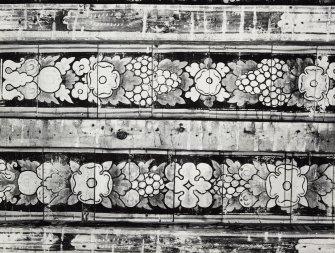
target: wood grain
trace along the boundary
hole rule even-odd
[[[134,108],[87,108],[83,107],[73,108],[62,107],[58,108],[28,107],[0,107],[0,117],[5,118],[40,118],[38,119],[49,118],[80,119],[173,119],[190,120],[194,119],[203,120],[229,120],[252,121],[270,121],[293,122],[306,122],[335,123],[335,114],[331,113],[292,112],[261,111],[253,110],[222,110],[216,109],[212,110],[186,109]]]
[[[318,123],[252,122],[245,122],[237,121],[233,122],[175,120],[64,120],[60,119],[44,120],[22,119],[4,119],[0,119],[1,130],[0,135],[2,148],[13,148],[56,147],[69,148],[136,149],[191,150],[244,151],[305,152],[321,152],[330,153],[335,152],[335,131],[334,124]],[[118,133],[123,132],[126,139],[120,139]]]
[[[59,4],[55,5],[47,4],[42,7],[34,4],[17,5],[11,6],[1,6],[1,41],[7,41],[58,40],[63,41],[84,40],[135,41],[195,41],[200,42],[225,41],[305,41],[309,43],[319,41],[329,42],[334,40],[334,29],[335,25],[334,10],[328,6],[282,6],[264,5],[256,6],[248,5],[244,6],[230,5],[225,6],[215,5],[208,7],[201,5],[161,5],[157,4],[141,5],[116,4],[112,5],[85,5],[73,4],[69,5]],[[32,34],[28,31],[37,31]]]
[[[297,226],[290,231],[286,226],[279,226],[275,227],[269,226],[254,227],[244,226],[214,226],[210,227],[194,226],[189,227],[181,226],[155,227],[148,225],[146,227],[108,226],[101,228],[94,226],[88,226],[78,227],[77,229],[57,226],[46,228],[27,226],[20,226],[14,227],[10,225],[1,229],[0,234],[1,239],[0,248],[7,252],[96,252],[211,252],[231,252],[232,248],[236,253],[245,252],[259,252],[260,249],[270,252],[280,251],[281,252],[296,252],[295,247],[301,251],[305,245],[309,251],[313,246],[317,246],[321,252],[331,252],[334,242],[331,231],[324,228],[319,230],[311,226]],[[242,232],[236,233],[236,230]]]

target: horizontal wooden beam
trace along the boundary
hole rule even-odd
[[[0,136],[1,140],[0,148],[31,148],[42,147],[55,148],[59,147],[66,148],[129,149],[157,149],[211,151],[270,151],[293,152],[324,152],[328,153],[335,152],[335,131],[334,124],[322,123],[268,122],[248,122],[238,121],[232,122],[188,120],[105,120],[71,120],[55,119],[49,120],[13,119],[1,118],[0,122],[1,128]]]
[[[251,213],[247,214],[225,214],[217,215],[163,214],[154,214],[148,213],[144,214],[138,213],[127,213],[113,212],[103,213],[93,212],[84,214],[83,212],[55,212],[48,210],[44,212],[8,211],[0,211],[1,216],[0,223],[6,222],[10,224],[14,222],[26,223],[41,222],[49,222],[52,224],[56,224],[59,222],[66,222],[69,226],[78,222],[91,223],[102,223],[111,224],[115,223],[132,224],[151,224],[180,225],[185,224],[209,226],[214,225],[254,224],[254,226],[268,224],[285,225],[283,224],[296,225],[302,224],[309,225],[322,224],[327,226],[334,224],[334,217],[318,216],[294,215],[293,216],[287,215],[255,214]],[[79,232],[75,228],[67,227],[68,231]],[[48,228],[47,232],[53,232],[53,228]],[[100,234],[100,229],[94,232]],[[289,236],[294,236],[293,234]]]
[[[127,41],[131,40],[142,41],[199,41],[200,43],[214,41],[284,41],[330,42],[335,40],[334,28],[335,24],[334,11],[331,6],[308,6],[240,5],[161,5],[154,4],[146,5],[109,4],[93,5],[84,5],[74,4],[70,5],[58,4],[40,5],[26,4],[8,6],[0,5],[1,28],[2,32],[0,36],[1,41],[70,41],[76,40],[91,41]]]
[[[0,107],[0,118],[22,118],[47,119],[52,118],[75,119],[169,119],[192,120],[209,120],[218,121],[222,120],[255,121],[270,121],[293,122],[310,122],[331,123],[335,123],[335,113],[297,112],[260,111],[254,110],[221,110],[215,109],[211,110],[207,109],[170,109],[148,108],[88,108],[82,107],[72,108],[62,107],[56,108],[34,107]]]
[[[287,231],[288,226],[277,226],[269,230],[268,226],[259,227],[221,226],[204,227],[200,226],[174,226],[154,227],[147,224],[144,226],[133,227],[123,226],[103,226],[103,228],[96,226],[82,226],[79,228],[64,226],[46,227],[42,228],[37,226],[26,226],[22,227],[8,226],[1,228],[0,233],[0,238],[3,238],[0,243],[0,249],[6,252],[65,252],[113,252],[176,252],[182,250],[193,252],[211,251],[216,250],[219,252],[231,251],[232,247],[245,251],[256,252],[260,249],[271,250],[278,250],[290,252],[293,249],[297,249],[301,252],[310,252],[316,248],[321,252],[332,252],[335,242],[330,229],[326,230],[320,229],[318,230],[312,226],[293,226],[288,228],[292,231]]]

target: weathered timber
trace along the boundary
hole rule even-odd
[[[334,124],[320,123],[248,122],[234,121],[236,122],[173,120],[65,120],[60,119],[44,120],[22,119],[4,119],[0,119],[1,131],[0,136],[2,148],[25,148],[44,147],[55,148],[60,147],[68,150],[72,148],[133,149],[193,150],[201,151],[206,150],[229,151],[270,151],[293,152],[323,152],[328,153],[335,152],[335,129]],[[122,137],[118,134],[122,132]]]
[[[209,227],[195,226],[187,227],[179,226],[157,227],[148,226],[144,227],[111,226],[85,226],[74,228],[55,226],[46,228],[27,226],[14,226],[6,223],[6,227],[1,229],[0,234],[1,241],[0,248],[7,252],[96,252],[213,252],[229,252],[233,250],[237,253],[254,252],[281,252],[285,253],[292,252],[304,253],[316,250],[326,253],[333,253],[334,239],[330,230],[318,228],[311,226],[297,226],[293,227],[281,226],[265,226],[261,227],[239,226],[215,226]],[[241,232],[236,234],[236,230]]]
[[[335,123],[335,113],[292,112],[261,111],[253,110],[224,110],[214,109],[210,110],[188,109],[177,109],[143,108],[106,108],[84,107],[72,108],[62,107],[58,108],[28,107],[0,107],[0,118],[51,118],[74,119],[173,119],[190,120],[194,119],[201,120],[228,120],[251,121],[270,121],[293,122],[306,122]]]
[[[67,41],[80,40],[137,41],[163,40],[172,41],[196,41],[200,43],[214,41],[272,41],[329,42],[334,40],[334,10],[329,6],[281,6],[265,5],[255,6],[213,5],[209,6],[193,5],[128,5],[124,4],[104,5],[81,5],[77,4],[67,5],[62,4],[54,5],[42,5],[27,4],[25,5],[1,6],[1,18],[2,26],[1,41],[19,41],[54,40]]]

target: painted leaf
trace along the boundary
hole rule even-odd
[[[56,61],[61,57],[58,55],[54,56],[48,55],[50,56],[42,57],[40,58],[39,62],[42,68],[45,67],[49,66],[53,66],[55,65],[55,61]]]
[[[245,105],[246,104],[256,104],[258,101],[258,96],[256,95],[252,95],[248,93],[245,93],[241,91],[236,89],[235,91],[234,89],[233,95],[228,101],[228,103],[237,104],[237,106],[241,107]]]
[[[250,185],[250,191],[252,192],[254,196],[257,196],[266,190],[265,182],[266,181],[257,175],[253,175],[253,176],[248,182]]]
[[[226,159],[226,162],[228,166],[228,172],[232,174],[237,174],[241,166],[241,165],[239,161],[235,161],[235,162],[230,159]]]
[[[143,208],[147,210],[152,210],[152,209],[149,205],[149,203],[147,198],[143,198],[137,205],[138,208]]]
[[[104,207],[108,208],[112,208],[112,203],[110,198],[106,197],[104,197],[101,203]]]
[[[305,196],[306,200],[307,198],[308,206],[311,208],[318,208],[325,211],[326,207],[321,201],[321,198],[319,194],[311,190],[308,190]]]
[[[234,196],[228,200],[228,204],[227,205],[224,209],[224,211],[229,212],[233,212],[235,210],[239,210],[243,207],[242,206],[239,201],[239,197],[236,197]]]
[[[185,104],[185,100],[181,97],[182,93],[183,92],[179,89],[175,89],[177,90],[173,90],[168,93],[161,94],[157,96],[157,101],[162,105],[167,105],[174,106],[177,104]]]
[[[131,185],[131,184],[126,178],[124,174],[121,174],[121,175],[117,177],[113,177],[113,186],[112,190],[118,194],[118,195],[123,196],[124,196],[129,189],[130,189]]]
[[[41,91],[37,98],[39,102],[52,103],[54,103],[58,105],[59,103],[57,99],[55,97],[54,93],[48,93]]]
[[[100,99],[102,104],[106,104],[115,105],[113,106],[120,104],[118,103],[129,104],[131,103],[127,97],[125,97],[125,92],[123,88],[118,88],[120,89],[115,90],[111,96],[107,98],[102,98]]]
[[[212,208],[217,208],[221,206],[222,204],[222,196],[217,194],[214,194],[213,196],[213,200],[214,204],[213,204]]]
[[[118,193],[112,192],[109,197],[110,197],[112,203],[112,207],[113,206],[125,207],[124,203],[121,200],[117,194]]]
[[[172,61],[169,59],[165,59],[161,61],[160,61],[158,65],[158,69],[167,70],[173,73],[177,73],[175,74],[180,75],[182,74],[182,69],[188,64],[186,61],[182,61],[182,62],[178,60]]]
[[[67,88],[63,85],[61,85],[59,90],[55,92],[55,97],[59,98],[60,101],[66,101],[70,103],[74,103],[73,102],[69,94],[70,94],[70,90],[66,89]]]
[[[31,205],[35,205],[39,202],[38,201],[36,194],[32,195],[28,195],[20,194],[20,198],[16,204],[19,205],[24,205],[26,206]]]
[[[234,75],[235,75],[238,77],[247,72],[251,70],[253,70],[257,69],[257,64],[256,62],[252,60],[248,60],[244,62],[245,61],[239,60],[235,63],[236,62],[232,62],[228,63],[229,68],[233,70]]]
[[[122,76],[122,82],[121,80],[122,86],[126,91],[132,91],[136,85],[140,85],[142,83],[142,79],[139,77],[134,75],[134,72],[130,71],[126,71]]]
[[[184,91],[188,91],[193,84],[194,82],[193,78],[190,78],[190,77],[189,73],[185,72],[180,75],[181,81],[180,86],[179,84],[179,88],[180,88]]]
[[[253,163],[257,171],[257,173],[262,179],[266,179],[269,174],[268,166],[272,166],[273,165],[268,165],[265,163],[261,163],[255,160],[254,159]]]
[[[156,207],[163,208],[161,209],[166,209],[166,208],[163,201],[164,197],[165,196],[161,193],[158,194],[154,196],[149,198],[149,202],[151,206]]]
[[[333,188],[333,184],[332,181],[326,176],[324,175],[309,184],[309,189],[312,191],[316,192],[320,195],[323,196],[330,192],[331,192],[332,188]]]
[[[237,90],[237,87],[235,83],[237,79],[237,77],[235,75],[231,74],[227,74],[225,78],[223,79],[222,80],[222,84],[225,88],[228,93],[233,92],[236,88]]]
[[[115,69],[116,70],[121,74],[125,72],[126,68],[124,67],[133,59],[130,57],[122,58],[118,55],[117,55],[112,58],[107,56],[103,57],[102,61],[106,61],[113,64]]]
[[[68,205],[74,205],[79,201],[77,196],[75,195],[70,195],[68,199]]]
[[[253,207],[255,208],[262,207],[260,208],[265,208],[267,205],[267,203],[269,200],[270,199],[266,192],[262,192],[258,197],[257,195],[258,199],[254,204]]]
[[[66,72],[66,73],[67,74],[62,77],[63,78],[63,82],[65,86],[67,89],[71,89],[73,88],[75,83],[79,81],[79,77],[75,75],[75,73],[71,70]]]
[[[122,166],[122,171],[123,173],[129,181],[134,181],[138,176],[140,172],[139,166],[136,163],[132,162],[123,162],[119,164]]]
[[[221,165],[217,162],[215,160],[211,160],[213,166],[214,172],[213,174],[215,178],[220,178],[224,173],[224,166],[222,163]]]
[[[66,204],[70,195],[71,195],[71,190],[68,188],[64,188],[66,189],[61,189],[58,194],[49,204],[49,206],[52,206],[60,204]]]
[[[57,67],[61,74],[61,75],[65,75],[66,72],[71,69],[70,65],[75,59],[75,57],[72,57],[68,58],[63,58],[58,62],[55,64],[55,67]]]
[[[17,160],[18,163],[21,168],[21,172],[22,171],[30,170],[36,172],[36,168],[40,165],[40,163],[36,161],[24,160]]]

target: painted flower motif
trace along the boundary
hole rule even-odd
[[[81,100],[87,100],[88,96],[88,92],[89,94],[90,90],[87,85],[81,82],[76,82],[78,83],[75,83],[74,87],[71,92],[72,97],[77,98],[79,98]]]
[[[304,71],[306,73],[302,73],[299,77],[298,84],[300,92],[304,94],[304,98],[311,101],[319,101],[323,99],[326,95],[328,91],[329,87],[329,78],[327,74],[325,74],[323,68],[322,68],[318,66],[307,66]]]
[[[268,167],[271,171],[266,180],[266,189],[267,193],[270,198],[267,204],[268,209],[269,208],[277,205],[281,207],[288,207],[293,206],[297,204],[308,206],[306,198],[304,197],[307,191],[307,179],[305,175],[308,171],[309,167],[307,166],[299,168],[292,164],[281,164],[276,167]]]
[[[334,80],[335,80],[335,62],[334,62],[330,64],[329,65],[327,71],[327,75]]]
[[[39,88],[43,91],[49,93],[53,93],[57,91],[59,89],[62,82],[62,79],[60,71],[55,67],[53,66],[49,66],[42,69],[37,77],[37,83]]]
[[[15,195],[17,195],[17,182],[16,184],[17,177],[19,172],[13,168],[17,166],[16,162],[11,163],[6,163],[4,160],[0,159],[0,204],[4,201],[14,203],[16,203],[17,199],[16,197],[15,199]]]
[[[77,195],[78,199],[82,202],[86,204],[98,204],[102,202],[104,197],[106,197],[111,193],[113,184],[111,176],[100,164],[92,163],[88,163],[81,166],[77,171],[73,173],[70,180],[71,184],[71,187],[73,194]]]
[[[36,194],[39,201],[45,204],[49,204],[63,193],[68,189],[68,181],[70,177],[71,171],[69,165],[64,165],[58,162],[53,163],[49,162],[45,162],[36,168],[36,172],[31,170],[27,170],[20,173],[18,180],[19,191],[23,194],[29,196]],[[65,198],[62,202],[65,203]]]
[[[90,88],[95,96],[101,98],[107,98],[111,96],[114,90],[118,88],[121,80],[119,72],[115,70],[113,64],[112,64],[108,62],[99,62],[95,64],[94,63],[93,69],[89,71],[86,78],[87,78],[88,87]]]
[[[213,63],[211,58],[204,59],[204,63],[193,63],[189,66],[186,67],[186,71],[190,73],[190,75],[194,77],[195,87],[192,87],[185,95],[186,97],[191,99],[194,103],[196,101],[200,98],[204,101],[206,105],[210,107],[213,105],[213,101],[218,100],[216,101],[222,102],[230,96],[226,91],[222,84],[222,80],[230,70],[228,66],[223,63]],[[206,97],[213,97],[213,99],[209,99]]]
[[[18,70],[21,74],[23,72],[27,73],[27,75],[35,77],[38,73],[40,69],[40,65],[36,59],[27,59]]]
[[[88,73],[90,69],[90,62],[87,58],[83,58],[78,61],[75,61],[72,66],[72,68],[74,71],[78,76],[82,76],[84,74]]]
[[[163,180],[159,174],[154,173],[150,172],[151,173],[142,173],[138,176],[136,180],[132,182],[132,189],[133,189],[137,190],[140,196],[148,197],[152,197],[160,193],[160,189],[161,190],[165,187],[164,184]]]
[[[331,88],[333,89],[330,89],[327,95],[327,96],[329,103],[329,104],[334,106],[335,104],[335,88]]]
[[[171,173],[171,169],[176,168],[175,182],[169,182],[166,186],[170,191],[166,194],[165,198],[171,198],[171,194],[172,196],[175,191],[174,202],[174,206],[168,206],[171,208],[175,208],[180,206],[186,208],[194,208],[197,206],[204,208],[208,207],[212,204],[213,198],[210,192],[211,187],[211,183],[209,181],[212,177],[212,173],[213,171],[211,166],[205,163],[200,163],[196,165],[192,163],[186,163],[182,165],[176,164],[173,166],[167,166],[165,170],[165,174],[169,179]],[[166,200],[165,202],[167,205],[171,205],[170,202]]]

